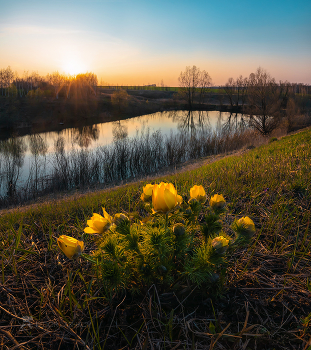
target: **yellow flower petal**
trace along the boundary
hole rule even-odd
[[[83,241],[79,241],[76,239],[72,237],[64,235],[62,235],[57,239],[57,243],[59,247],[66,256],[70,259],[77,255],[81,254],[84,248],[84,244]]]
[[[168,189],[165,189],[164,192],[164,199],[167,206],[169,210],[170,210],[175,207],[177,203],[176,202],[176,195]]]
[[[95,231],[96,229],[100,232],[103,232],[107,225],[108,227],[109,223],[106,219],[102,221],[100,221],[94,220],[93,223],[93,227]]]
[[[180,204],[183,202],[183,199],[181,195],[177,195],[177,203]]]
[[[106,212],[105,208],[101,208],[103,209],[104,218],[108,219],[107,220],[111,221],[111,219],[110,215]]]
[[[87,220],[87,225],[91,227],[93,226],[93,220]]]
[[[213,208],[217,209],[221,209],[225,207],[226,203],[226,202],[224,198],[222,195],[215,194],[215,195],[211,197],[210,202],[210,206]]]
[[[152,198],[153,210],[155,212],[159,212],[166,213],[173,209],[178,204],[182,202],[182,197],[177,195],[177,191],[172,183],[167,183],[161,182],[158,186],[157,184],[153,186]]]
[[[101,232],[96,229],[95,229],[91,227],[86,227],[84,230],[85,233],[92,234],[100,234]]]
[[[203,186],[199,185],[201,186],[194,185],[190,190],[190,200],[192,199],[196,199],[198,201],[202,203],[205,203],[206,199],[206,194],[204,189]]]

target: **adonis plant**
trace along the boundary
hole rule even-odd
[[[229,258],[231,254],[241,247],[248,244],[255,232],[255,225],[249,217],[243,217],[233,222],[232,227],[234,235],[230,235],[224,231],[222,219],[226,212],[226,201],[222,195],[214,194],[208,202],[204,187],[195,185],[190,190],[190,196],[185,201],[177,192],[173,184],[160,182],[160,184],[148,184],[143,188],[141,199],[148,215],[143,218],[137,216],[120,213],[110,216],[103,207],[103,215],[95,213],[88,221],[84,233],[90,235],[94,241],[96,248],[91,255],[83,254],[84,243],[71,237],[61,235],[58,239],[58,246],[69,259],[80,256],[93,262],[96,276],[102,283],[107,295],[111,295],[122,290],[130,290],[137,293],[142,292],[154,284],[163,290],[177,290],[183,285],[194,285],[205,290],[218,290],[223,286],[228,268]]]

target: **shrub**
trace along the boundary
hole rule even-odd
[[[269,143],[271,143],[277,141],[278,141],[277,137],[272,137],[271,139],[270,137]]]
[[[122,89],[118,90],[117,90],[112,94],[111,99],[113,105],[118,106],[119,110],[122,108],[127,106],[128,102],[129,96],[126,90]]]

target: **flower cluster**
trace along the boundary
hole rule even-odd
[[[194,185],[185,200],[178,194],[174,184],[161,182],[160,184],[148,184],[143,187],[143,191],[140,197],[146,210],[150,212],[150,216],[140,219],[137,214],[129,217],[121,212],[111,217],[103,207],[103,216],[95,213],[88,221],[83,233],[92,235],[97,248],[91,257],[83,253],[84,243],[74,238],[66,236],[60,236],[57,241],[59,247],[69,259],[81,256],[93,261],[97,276],[102,280],[104,288],[110,294],[125,288],[138,292],[151,285],[156,283],[165,288],[177,288],[182,283],[193,283],[199,286],[204,286],[206,290],[214,290],[215,285],[222,285],[228,262],[228,255],[233,253],[236,249],[249,243],[255,232],[254,222],[248,217],[243,217],[233,222],[232,226],[235,236],[227,234],[223,228],[222,216],[227,210],[226,200],[222,194],[215,194],[207,201],[207,195],[203,186]]]

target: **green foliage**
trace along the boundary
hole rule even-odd
[[[224,214],[225,210],[220,214],[217,208],[201,204],[195,200],[190,200],[189,204],[185,203],[170,213],[165,214],[155,213],[141,221],[138,215],[131,215],[132,223],[125,214],[115,214],[113,224],[108,232],[96,241],[97,249],[91,258],[96,260],[94,267],[96,274],[102,282],[108,295],[112,295],[125,289],[134,292],[141,292],[152,285],[156,285],[164,291],[176,287],[181,283],[185,283],[203,288],[207,292],[213,287],[216,291],[221,291],[227,271],[227,255],[232,253],[241,246],[250,242],[250,237],[241,240],[242,231],[237,230],[237,237],[229,237],[222,229],[222,223],[220,215]],[[206,213],[203,223],[199,223],[197,218],[201,211]]]
[[[211,236],[215,235],[221,231],[222,227],[222,223],[221,223],[219,215],[211,211],[204,217],[204,223],[201,228],[202,233],[206,242]]]

